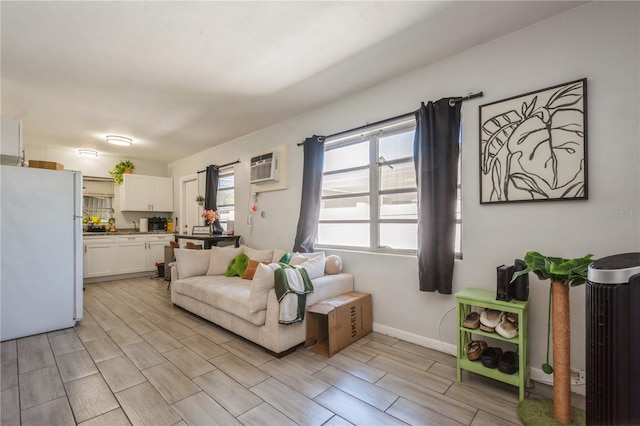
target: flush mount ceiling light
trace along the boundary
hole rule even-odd
[[[124,146],[129,146],[133,143],[132,139],[127,137],[114,135],[107,135],[106,138],[107,142],[115,145]]]
[[[79,149],[78,152],[80,156],[91,157],[97,157],[98,153],[97,151],[89,149]]]

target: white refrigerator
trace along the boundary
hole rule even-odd
[[[60,171],[0,165],[0,341],[8,340],[71,327],[82,318],[83,310],[82,195],[82,174],[78,171]]]

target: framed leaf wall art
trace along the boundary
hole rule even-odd
[[[585,78],[494,102],[480,106],[480,204],[514,202],[587,199],[587,82]]]

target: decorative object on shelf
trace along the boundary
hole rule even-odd
[[[587,79],[582,79],[498,101],[480,106],[480,204],[526,201],[587,199],[587,168],[586,97]]]
[[[130,174],[135,169],[135,165],[129,160],[122,160],[115,166],[113,170],[108,172],[114,177],[114,182],[117,184],[121,184],[123,181],[123,174]]]
[[[209,227],[209,235],[213,235],[214,231],[214,223],[218,218],[219,220],[219,214],[217,211],[213,210],[208,210],[204,209],[202,213],[202,217],[204,218],[206,223]]]
[[[554,381],[553,414],[555,420],[563,424],[571,424],[571,391],[570,370],[571,366],[570,347],[570,330],[569,287],[577,286],[586,283],[588,267],[593,261],[591,253],[581,258],[568,259],[544,256],[537,252],[528,252],[524,258],[527,268],[514,274],[512,281],[521,275],[534,272],[540,280],[551,280],[550,310],[553,329]],[[548,370],[543,365],[543,371],[547,372]]]
[[[195,200],[198,204],[200,206],[204,205],[204,196],[200,195],[197,195],[196,199],[195,197]]]
[[[112,232],[116,232],[115,222],[115,218],[111,217],[107,221],[109,225],[109,231]]]

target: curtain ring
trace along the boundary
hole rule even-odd
[[[448,102],[450,107],[454,107],[456,102],[456,99],[455,98],[451,98]]]

